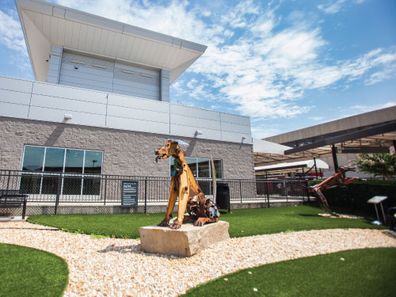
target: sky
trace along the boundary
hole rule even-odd
[[[101,0],[53,0],[52,2],[166,34],[203,44],[208,46],[206,52],[171,85],[171,102],[247,116],[251,118],[253,137],[262,138],[310,126],[359,113],[396,105],[396,0],[284,0],[262,1],[199,0],[195,1]],[[0,0],[0,76],[35,80],[32,71],[18,17],[13,0]]]

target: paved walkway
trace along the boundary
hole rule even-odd
[[[23,222],[1,222],[0,227],[0,242],[27,246],[48,251],[63,257],[67,262],[70,270],[69,283],[64,296],[176,296],[197,285],[225,274],[241,269],[274,262],[346,250],[373,247],[396,247],[396,239],[384,231],[364,229],[342,229],[307,231],[273,234],[231,239],[214,245],[204,251],[205,257],[199,254],[189,258],[180,258],[141,253],[138,240],[105,238],[97,239],[87,235],[69,233],[50,228]]]

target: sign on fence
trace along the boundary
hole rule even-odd
[[[136,207],[138,203],[138,181],[122,181],[122,205],[125,206],[132,207]]]

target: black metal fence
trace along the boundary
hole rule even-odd
[[[89,205],[125,205],[123,189],[123,183],[128,182],[135,186],[133,194],[138,206],[144,206],[144,212],[148,206],[166,205],[169,193],[170,178],[164,177],[137,176],[74,174],[46,172],[34,172],[11,170],[0,170],[0,195],[14,193],[29,195],[28,204],[38,203],[58,206],[59,204],[68,205],[78,204]],[[302,179],[296,180],[263,180],[231,179],[221,179],[216,182],[228,184],[231,203],[248,203],[277,201],[304,200],[308,198],[307,189],[307,181]],[[213,195],[213,183],[211,179],[198,179],[198,182],[205,195]]]

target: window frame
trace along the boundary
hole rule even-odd
[[[31,175],[36,175],[40,176],[40,185],[38,194],[43,195],[47,195],[42,193],[43,187],[43,182],[44,178],[52,175],[56,176],[60,174],[62,178],[60,192],[63,196],[64,182],[65,178],[70,177],[81,177],[80,194],[65,194],[68,195],[84,195],[84,178],[89,177],[93,177],[102,175],[103,162],[104,158],[104,151],[102,150],[87,149],[66,147],[50,146],[33,145],[29,144],[24,144],[20,167],[23,176],[23,172],[30,172]],[[23,169],[24,165],[26,148],[28,147],[35,147],[44,149],[43,155],[42,166],[41,172],[33,172]],[[45,166],[47,150],[52,148],[64,150],[63,155],[63,163],[62,172],[45,172]],[[66,173],[65,170],[66,162],[67,150],[74,150],[83,151],[82,173]],[[87,151],[101,154],[101,158],[100,162],[101,166],[100,173],[98,174],[85,174],[85,159]],[[94,194],[85,194],[88,195],[96,195]],[[100,187],[98,195],[100,195]],[[52,195],[54,194],[47,194]]]

